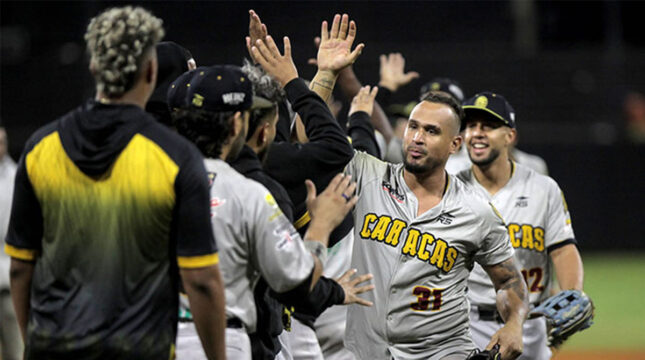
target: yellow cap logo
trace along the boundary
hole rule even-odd
[[[203,103],[204,97],[200,95],[195,93],[191,103],[197,107],[202,107]]]
[[[440,89],[440,84],[437,82],[435,82],[431,84],[431,89],[436,91]]]
[[[475,106],[480,107],[486,108],[488,104],[488,99],[485,97],[487,96],[479,96],[475,101]]]

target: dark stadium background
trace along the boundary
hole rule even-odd
[[[563,189],[573,216],[573,224],[583,252],[591,250],[645,248],[645,146],[630,144],[626,136],[622,102],[629,91],[645,92],[645,39],[642,21],[645,3],[605,1],[585,2],[477,1],[438,2],[138,2],[164,20],[166,39],[175,41],[190,49],[200,65],[219,63],[239,63],[246,54],[243,37],[247,32],[249,7],[255,9],[275,37],[290,36],[301,77],[312,78],[314,70],[305,60],[316,55],[312,40],[319,33],[321,20],[331,20],[335,12],[347,12],[358,24],[358,41],[366,43],[366,48],[354,68],[363,83],[378,83],[378,55],[389,52],[401,52],[407,60],[407,69],[419,71],[422,77],[399,91],[397,99],[405,103],[415,98],[421,84],[435,76],[446,76],[459,80],[468,96],[479,90],[490,89],[505,95],[516,108],[521,149],[541,156],[547,161],[550,172]],[[1,80],[0,115],[10,137],[10,153],[16,161],[27,138],[34,130],[78,105],[93,92],[83,41],[83,33],[90,18],[106,7],[125,4],[121,2],[23,2],[1,1]]]

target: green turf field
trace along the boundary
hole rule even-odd
[[[597,253],[582,253],[585,272],[584,288],[586,293],[592,298],[596,307],[595,324],[590,328],[575,335],[563,345],[563,350],[597,350],[606,349],[629,350],[645,350],[645,253],[635,253],[630,254],[616,253],[605,255]]]

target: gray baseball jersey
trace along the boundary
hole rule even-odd
[[[236,317],[240,319],[249,333],[255,332],[257,322],[255,305],[252,290],[261,274],[272,289],[278,292],[284,292],[292,289],[303,282],[310,274],[314,265],[313,257],[306,249],[298,233],[281,211],[269,191],[262,185],[241,175],[222,160],[205,159],[205,167],[211,179],[211,217],[214,234],[218,245],[221,271],[225,286],[227,318]]]
[[[529,168],[512,162],[513,172],[507,184],[492,197],[476,179],[470,169],[460,172],[458,177],[473,188],[480,195],[492,202],[502,215],[506,223],[511,242],[515,250],[515,259],[527,283],[530,303],[536,304],[549,296],[548,286],[552,273],[547,249],[555,245],[575,242],[569,212],[561,190],[552,178],[540,174]],[[477,265],[472,271],[469,281],[469,298],[473,304],[494,307],[496,298],[493,285],[483,269]]]
[[[452,353],[464,353],[473,348],[468,329],[469,304],[466,295],[468,274],[475,261],[485,265],[499,264],[514,255],[504,224],[491,205],[475,195],[456,177],[449,176],[444,196],[438,205],[417,217],[418,201],[403,179],[403,164],[388,164],[358,151],[345,170],[356,180],[359,200],[354,210],[355,234],[352,263],[359,273],[373,273],[375,289],[364,297],[374,302],[374,307],[351,306],[348,312],[346,345],[361,359],[437,359]]]

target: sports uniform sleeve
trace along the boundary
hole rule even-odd
[[[387,167],[387,163],[382,161],[371,155],[361,151],[354,151],[354,158],[349,162],[345,168],[345,174],[352,175],[352,181],[356,182],[357,186],[356,194],[360,196],[364,187],[364,185],[383,175],[386,167]]]
[[[255,266],[274,292],[280,293],[288,291],[303,283],[310,276],[314,266],[314,260],[311,254],[305,249],[304,244],[297,231],[281,211],[272,195],[268,191],[258,184],[262,196],[255,196],[249,207],[253,216],[245,220],[251,239],[251,258]]]
[[[13,258],[25,261],[35,261],[41,248],[41,243],[43,235],[43,220],[42,211],[29,178],[26,165],[26,156],[22,156],[18,164],[15,181],[10,221],[4,251]]]
[[[482,229],[487,229],[485,237],[479,250],[475,255],[475,259],[481,266],[486,266],[498,264],[512,257],[514,253],[503,219],[495,207],[490,203],[488,203],[489,207],[482,215]]]
[[[201,156],[195,147],[186,148],[186,159],[181,165],[175,184],[176,198],[175,212],[173,221],[175,225],[174,233],[176,242],[177,261],[180,268],[196,268],[210,266],[219,263],[216,245],[210,221],[210,200],[208,179]]]
[[[380,159],[380,151],[376,140],[373,126],[371,123],[369,115],[363,111],[354,112],[349,118],[348,123],[348,134],[352,140],[352,147],[356,150],[365,152]]]
[[[562,191],[556,183],[550,178],[550,184],[548,194],[548,210],[545,234],[545,246],[549,252],[557,248],[571,243],[575,244],[576,242],[571,222],[571,219],[567,204]]]
[[[297,78],[288,83],[284,88],[294,111],[299,114],[305,127],[305,131],[309,141],[304,144],[294,144],[286,142],[275,142],[270,148],[265,167],[268,174],[286,187],[296,184],[303,186],[303,182],[307,179],[313,179],[317,186],[327,185],[317,183],[322,174],[328,174],[338,168],[338,172],[352,159],[352,150],[345,133],[335,119],[322,99],[308,88],[302,79]]]

